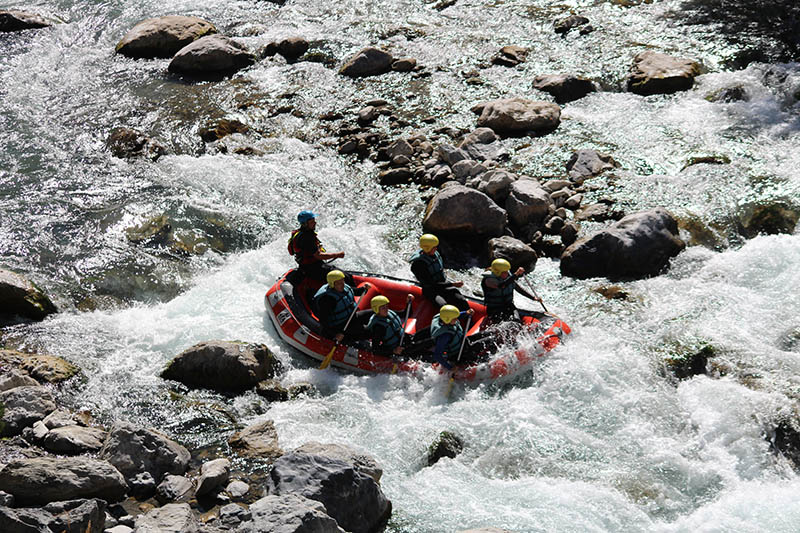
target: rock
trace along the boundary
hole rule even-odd
[[[32,426],[34,422],[41,420],[56,408],[51,392],[46,388],[38,385],[17,387],[0,393],[0,404],[4,404],[4,412],[2,418],[3,426],[1,436],[11,436],[18,435],[26,427]]]
[[[0,315],[19,316],[33,320],[42,320],[47,316],[57,312],[56,307],[44,292],[29,280],[11,271],[0,269]]]
[[[700,67],[698,63],[692,60],[684,58],[677,58],[650,51],[640,52],[635,56],[627,84],[629,91],[642,95],[667,94],[688,90],[692,88],[695,77],[700,74]]]
[[[573,15],[554,21],[554,29],[557,34],[567,34],[570,30],[589,23],[589,19],[583,16],[577,15]]]
[[[596,90],[594,83],[590,80],[582,77],[565,74],[555,74],[551,75],[539,76],[534,79],[533,87],[548,93],[553,97],[557,103],[562,104],[577,100]]]
[[[535,101],[519,97],[500,99],[482,103],[473,107],[472,111],[480,115],[477,122],[479,127],[488,127],[498,133],[523,133],[527,132],[542,133],[551,131],[558,127],[560,120],[560,107],[556,104],[548,102]]]
[[[234,73],[255,63],[255,56],[243,45],[225,36],[216,34],[203,37],[180,49],[173,58],[168,67],[169,72],[200,80],[216,80]]]
[[[157,482],[161,480],[165,474],[182,474],[186,471],[190,457],[188,450],[157,431],[136,426],[126,423],[117,423],[111,430],[107,439],[100,453],[100,457],[107,460],[119,470],[128,480],[143,472],[149,472]]]
[[[295,399],[302,396],[306,396],[308,397],[317,395],[317,391],[316,387],[312,384],[308,382],[298,382],[290,385],[289,384],[288,391],[290,399]]]
[[[502,66],[511,67],[518,65],[526,60],[529,50],[525,48],[513,45],[502,47],[496,56],[492,60],[493,64]]]
[[[13,460],[0,471],[0,490],[13,495],[17,505],[39,505],[51,502],[85,498],[98,498],[111,502],[122,500],[127,490],[127,486],[121,473],[108,462],[84,457],[74,457],[67,459],[45,457]]]
[[[465,137],[465,139],[459,144],[459,149],[463,151],[472,159],[479,161],[485,161],[490,160],[499,161],[508,158],[509,154],[494,131],[489,128],[478,128]]]
[[[460,161],[471,159],[468,153],[464,150],[457,148],[445,143],[438,146],[437,151],[437,156],[439,160],[445,162],[451,167]]]
[[[707,367],[708,359],[716,355],[716,351],[712,345],[705,345],[698,349],[685,352],[681,352],[672,354],[664,360],[667,369],[679,380],[687,379],[697,375],[708,374]]]
[[[128,479],[129,489],[130,495],[141,500],[147,499],[155,495],[157,487],[156,482],[152,475],[148,472],[141,472]]]
[[[219,513],[219,521],[222,526],[232,529],[243,522],[250,521],[252,518],[252,514],[249,509],[234,503],[230,503],[220,508]]]
[[[564,203],[564,206],[569,209],[574,210],[579,208],[583,199],[583,194],[577,193],[568,197]]]
[[[727,103],[738,102],[745,102],[750,100],[750,96],[745,87],[741,85],[729,87],[720,89],[707,96],[706,100],[713,102]]]
[[[65,501],[49,504],[41,508],[25,508],[13,509],[0,507],[0,528],[5,533],[29,532],[46,533],[54,532],[79,533],[102,533],[105,528],[105,514],[106,502],[99,499],[77,500]]]
[[[533,248],[516,238],[504,235],[500,237],[488,240],[488,253],[490,261],[500,258],[508,260],[511,265],[511,270],[514,271],[520,267],[524,268],[528,272],[532,271],[535,267],[537,259],[537,255]]]
[[[207,388],[211,390],[240,392],[250,389],[263,380],[273,378],[281,365],[265,345],[250,343],[223,341],[208,341],[194,345],[177,356],[161,374],[162,378],[175,380],[191,387]]]
[[[38,421],[33,424],[31,428],[27,428],[23,433],[23,437],[26,438],[25,432],[29,429],[31,430],[31,435],[33,442],[39,443],[46,437],[49,432],[49,430],[45,424],[41,421]]]
[[[44,438],[43,447],[49,451],[54,453],[69,454],[78,454],[95,452],[101,449],[107,433],[101,429],[84,427],[74,425],[51,429]]]
[[[575,222],[569,221],[564,224],[559,233],[561,240],[562,244],[566,247],[576,242],[579,231],[579,226]]]
[[[669,259],[677,255],[685,247],[685,243],[678,237],[677,221],[662,207],[626,216],[611,227],[579,240],[567,248],[562,254],[560,268],[563,275],[578,278],[602,277],[613,278],[640,278],[655,275],[667,266]]]
[[[396,168],[383,171],[379,173],[379,183],[382,185],[390,186],[410,183],[415,174],[414,171],[407,167],[403,167],[401,168]]]
[[[389,53],[377,48],[371,47],[363,49],[346,61],[339,71],[340,74],[351,77],[362,77],[382,74],[390,70],[394,59]]]
[[[39,15],[31,13],[15,10],[0,10],[0,33],[5,32],[13,32],[48,27],[52,24]]]
[[[113,156],[119,158],[125,158],[144,157],[153,161],[157,160],[168,152],[167,148],[156,140],[145,135],[141,132],[132,128],[120,127],[113,130],[106,141],[106,146]]]
[[[70,412],[65,409],[58,408],[43,419],[44,425],[50,430],[63,427],[70,426],[80,425],[76,417]]]
[[[180,503],[172,503],[151,510],[137,518],[134,533],[197,533],[199,530],[199,525],[189,505]]]
[[[426,233],[444,234],[471,239],[496,237],[502,235],[507,221],[506,212],[496,204],[486,195],[476,190],[465,187],[459,184],[454,184],[440,190],[431,200],[428,204],[423,222],[423,227]]]
[[[199,134],[202,140],[207,143],[216,141],[225,137],[236,133],[243,134],[249,133],[250,129],[247,125],[236,119],[228,119],[222,118],[209,123],[199,129]]]
[[[50,533],[49,525],[53,516],[42,509],[30,508],[25,508],[13,509],[9,507],[0,506],[0,528],[5,533]]]
[[[738,216],[738,224],[740,233],[749,239],[761,234],[792,234],[795,229],[800,218],[800,208],[787,202],[779,201],[765,204],[749,204],[742,207]]]
[[[456,179],[463,184],[469,177],[484,173],[487,171],[486,167],[474,160],[469,159],[467,160],[462,160],[453,165],[452,172]]]
[[[360,125],[365,126],[373,122],[380,114],[379,110],[372,106],[367,106],[359,110],[357,118],[357,121]]]
[[[417,60],[413,58],[401,58],[393,61],[391,65],[391,70],[398,72],[409,72],[415,69],[417,65]]]
[[[296,453],[302,453],[322,456],[343,461],[349,464],[358,470],[369,476],[379,483],[382,476],[383,471],[378,464],[375,458],[371,456],[344,445],[331,443],[321,443],[312,441],[304,444],[293,451]]]
[[[499,205],[504,205],[510,191],[512,184],[518,179],[516,175],[503,170],[492,170],[476,177],[468,182],[469,186],[477,189],[487,195]]]
[[[171,15],[162,17],[147,19],[139,23],[130,30],[116,46],[116,52],[122,55],[133,58],[170,58],[183,48],[198,39],[217,32],[213,24],[197,17]]]
[[[166,475],[159,485],[156,488],[156,499],[163,505],[164,503],[175,502],[183,503],[188,502],[192,495],[193,484],[191,480],[183,476],[175,475]]]
[[[267,45],[264,55],[271,56],[276,54],[276,53],[281,55],[289,62],[293,62],[297,60],[307,52],[309,48],[309,42],[303,38],[297,37],[290,37],[277,42],[272,42]]]
[[[764,432],[765,439],[769,442],[771,451],[776,454],[782,455],[792,462],[796,469],[800,469],[800,430],[797,429],[798,423],[796,419],[785,419],[778,422],[774,429],[768,430]]]
[[[443,457],[454,458],[463,451],[464,444],[462,439],[457,435],[448,431],[443,431],[431,445],[428,450],[428,466],[431,466],[437,462]]]
[[[245,496],[250,490],[250,486],[246,483],[240,480],[234,480],[225,487],[225,491],[234,499],[239,499]]]
[[[40,385],[35,379],[23,373],[16,369],[12,368],[4,372],[0,377],[0,393],[17,387],[27,386],[32,388]]]
[[[283,533],[344,533],[335,520],[327,515],[325,506],[319,502],[294,493],[279,495],[270,495],[258,500],[249,506],[253,521],[242,524],[237,531],[243,533],[278,532]]]
[[[288,390],[276,379],[272,379],[259,382],[256,387],[256,393],[270,402],[276,402],[287,401],[289,398]]]
[[[231,464],[229,460],[224,458],[214,459],[203,464],[201,468],[201,473],[197,483],[196,495],[201,496],[209,493],[219,488],[228,481],[230,474],[230,470]]]
[[[7,493],[0,490],[0,507],[10,507],[14,506],[14,499],[13,495]]]
[[[327,457],[293,452],[276,460],[270,473],[269,486],[270,493],[279,496],[287,494],[297,494],[320,502],[324,505],[328,515],[334,518],[340,527],[349,532],[356,533],[370,533],[378,530],[388,519],[391,514],[391,503],[385,496],[373,478],[363,473],[344,461]]]
[[[549,195],[535,179],[519,179],[510,185],[508,198],[505,203],[505,207],[511,222],[520,227],[533,223],[537,224],[543,222],[553,207],[552,201]]]
[[[617,220],[622,217],[612,210],[611,205],[604,203],[598,203],[586,206],[582,208],[576,213],[575,218],[576,221],[598,221]]]
[[[414,153],[414,147],[406,140],[402,139],[398,139],[390,144],[387,148],[386,151],[390,159],[394,159],[395,157],[402,156],[411,157]]]
[[[228,441],[232,449],[238,454],[245,457],[256,458],[274,459],[283,455],[283,450],[279,447],[277,433],[271,420],[266,420],[247,427],[240,431],[233,434]]]
[[[580,184],[586,179],[595,176],[619,166],[611,156],[600,153],[594,150],[585,149],[574,152],[566,165],[566,169],[571,180]]]

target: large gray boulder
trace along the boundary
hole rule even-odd
[[[218,32],[212,23],[197,17],[172,15],[155,18],[147,19],[139,23],[128,32],[116,46],[116,52],[122,55],[133,58],[170,58],[187,45],[204,36]]]
[[[347,462],[327,457],[301,453],[290,453],[276,460],[270,473],[269,492],[276,495],[297,494],[320,502],[324,505],[328,515],[335,519],[340,527],[349,532],[356,533],[372,533],[378,531],[386,522],[391,514],[391,504],[373,478],[355,468]]]
[[[553,203],[549,193],[535,179],[523,177],[510,185],[508,196],[505,203],[506,210],[511,222],[520,227],[530,224],[540,224],[554,209]]]
[[[471,109],[479,116],[477,123],[479,127],[487,127],[499,133],[549,132],[557,128],[560,123],[560,107],[556,104],[549,102],[535,101],[520,97],[495,100],[478,104]]]
[[[429,202],[423,222],[423,227],[426,232],[437,234],[447,234],[455,237],[471,239],[477,237],[489,238],[502,235],[507,221],[507,213],[486,195],[478,191],[456,183],[453,183],[442,188]]]
[[[510,191],[511,186],[518,178],[516,175],[501,169],[494,169],[469,179],[466,183],[467,186],[474,188],[487,195],[499,205],[504,205]]]
[[[170,502],[186,503],[192,495],[193,484],[191,480],[183,476],[171,475],[167,475],[160,484],[156,487],[156,499],[162,504]]]
[[[339,527],[336,520],[328,515],[324,505],[319,502],[294,493],[278,495],[269,495],[256,501],[250,505],[251,521],[246,522],[237,529],[237,533],[262,533],[266,532],[285,533],[344,533],[344,530]]]
[[[28,386],[38,386],[39,384],[37,381],[28,375],[13,368],[4,372],[0,377],[0,393],[17,387]]]
[[[148,472],[158,484],[165,474],[182,474],[186,471],[190,458],[190,454],[188,450],[159,432],[125,423],[118,423],[112,428],[99,456],[114,465],[128,480],[135,478],[137,474]]]
[[[579,240],[567,248],[561,256],[560,270],[563,275],[578,278],[602,277],[613,278],[641,278],[658,274],[665,268],[669,260],[685,248],[685,243],[679,238],[677,222],[669,212],[662,208],[632,214],[625,217],[610,227],[585,238]]]
[[[242,392],[252,388],[261,381],[275,377],[280,365],[266,345],[250,343],[223,341],[208,341],[194,345],[177,356],[161,374],[161,378],[176,380],[188,386],[212,389],[223,392]]]
[[[47,296],[34,284],[18,274],[0,268],[0,315],[19,316],[34,320],[43,320],[46,316],[57,312],[56,307]]]
[[[46,504],[52,502],[88,498],[98,498],[111,502],[119,501],[124,498],[128,487],[121,473],[106,461],[84,457],[75,457],[67,459],[48,457],[13,460],[0,471],[0,490],[13,495],[18,506]]]
[[[104,430],[97,428],[83,427],[76,425],[53,428],[45,435],[42,446],[50,452],[65,454],[77,454],[97,452],[103,447],[103,443],[107,434]]]
[[[48,504],[40,508],[21,508],[13,509],[9,507],[0,506],[0,530],[4,533],[49,533],[54,532],[79,533],[102,533],[105,528],[105,511],[107,506],[106,502],[100,499],[86,499],[57,502]]]
[[[255,63],[256,57],[245,46],[223,35],[216,34],[203,37],[189,44],[177,52],[168,66],[169,72],[197,79],[208,80],[214,80],[234,73]]]
[[[185,503],[172,503],[151,510],[137,518],[133,532],[136,533],[197,533],[199,530],[199,525],[197,520],[189,505]]]
[[[302,453],[327,457],[344,461],[350,464],[355,468],[371,477],[379,483],[382,476],[383,470],[378,464],[375,458],[368,454],[356,450],[348,446],[334,443],[321,443],[312,441],[304,444],[293,451],[296,453]]]
[[[696,76],[700,74],[700,65],[692,59],[678,58],[651,51],[646,51],[638,54],[634,58],[627,84],[629,91],[642,95],[667,94],[688,90],[692,88]]]
[[[482,161],[493,160],[497,161],[508,157],[508,152],[502,144],[500,139],[492,129],[488,128],[478,128],[472,132],[460,143],[459,148],[468,154],[469,158],[478,161]]]
[[[41,420],[57,408],[49,388],[38,386],[24,386],[13,388],[4,392],[0,393],[0,402],[5,406],[2,418],[3,426],[1,436],[9,436],[18,435],[25,428],[31,426],[37,421]]]
[[[240,431],[233,434],[229,439],[229,444],[234,451],[238,454],[245,457],[256,458],[273,459],[281,456],[283,452],[278,443],[278,436],[273,423],[271,420],[266,420],[247,427]]]
[[[36,14],[15,10],[0,10],[0,32],[11,32],[42,28],[51,26],[51,23],[46,20],[42,17]]]
[[[521,267],[529,272],[534,269],[538,258],[534,249],[520,240],[510,236],[503,236],[488,240],[488,253],[490,261],[500,258],[510,261],[512,272]]]
[[[351,77],[362,77],[382,74],[391,70],[391,66],[394,59],[392,55],[385,51],[374,47],[368,47],[359,51],[345,62],[339,71],[340,74]]]

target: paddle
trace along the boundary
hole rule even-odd
[[[457,359],[457,363],[459,362],[465,345],[468,332],[471,321],[472,315],[469,315],[467,321],[466,325],[464,329],[464,334],[458,354]],[[454,376],[455,372],[454,370],[450,377],[446,397],[448,397],[452,389],[454,382]]]
[[[335,350],[340,343],[337,339],[329,352],[323,360],[319,367],[320,371],[326,369],[329,365],[333,357]],[[347,321],[343,330],[343,332],[346,331],[352,319],[358,310],[358,305],[354,302],[355,307],[353,311]],[[363,285],[368,286],[366,283]]]
[[[530,283],[527,278],[523,278],[527,287],[529,288],[535,297],[535,298],[542,306],[545,312],[545,313],[549,313],[541,298],[538,295],[535,290]]]
[[[402,342],[403,344],[404,337],[406,330],[406,324],[408,320],[411,308],[412,295],[408,295],[406,311],[404,320],[402,324],[402,330],[400,340],[398,346],[402,347]],[[394,361],[392,369],[391,374],[395,374],[399,365]]]

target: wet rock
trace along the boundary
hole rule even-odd
[[[367,125],[373,122],[380,115],[380,111],[375,107],[371,106],[367,106],[359,110],[357,118],[358,123],[363,126]]]
[[[488,238],[502,235],[507,221],[506,212],[496,204],[486,195],[476,190],[455,183],[440,190],[429,202],[423,222],[425,232],[437,234],[446,234],[456,237],[471,239],[478,237]]]
[[[598,221],[617,220],[622,217],[617,215],[619,214],[608,204],[604,203],[598,203],[585,206],[576,213],[575,218],[576,221]]]
[[[580,15],[573,15],[554,21],[554,29],[557,34],[566,34],[571,30],[587,24],[589,23],[589,19]]]
[[[492,59],[492,63],[496,65],[512,67],[526,61],[529,50],[525,48],[513,45],[502,47],[496,56]]]
[[[689,157],[681,169],[682,171],[691,166],[702,164],[724,165],[732,163],[729,157],[724,155],[701,155],[699,156],[695,156]]]
[[[244,134],[248,133],[250,129],[247,125],[236,119],[226,119],[222,118],[211,122],[200,128],[198,133],[204,142],[213,142],[235,133]]]
[[[135,244],[164,245],[168,243],[173,229],[166,215],[159,215],[146,220],[138,226],[132,227],[126,229],[126,237],[130,242]]]
[[[388,156],[391,159],[401,156],[411,157],[414,153],[414,147],[407,140],[403,139],[399,139],[389,144],[386,150]]]
[[[774,429],[767,430],[764,434],[765,439],[769,442],[771,451],[776,454],[782,455],[792,462],[796,469],[800,469],[800,430],[798,430],[798,424],[796,419],[786,419],[778,422]]]
[[[201,38],[184,47],[177,52],[168,66],[169,72],[201,80],[216,80],[234,73],[255,63],[255,56],[243,45],[223,35],[210,35]]]
[[[344,461],[322,456],[293,452],[276,460],[270,473],[269,492],[275,495],[297,494],[322,503],[329,516],[333,517],[341,528],[353,533],[370,533],[378,530],[388,519],[391,514],[391,503],[385,496],[373,478],[363,473]]]
[[[135,533],[197,533],[199,529],[199,525],[197,520],[188,504],[178,503],[171,503],[159,508],[155,508],[140,516],[136,520]]]
[[[750,101],[750,96],[745,87],[740,85],[736,86],[723,88],[713,92],[706,97],[706,100],[712,102],[729,103]]]
[[[592,291],[597,293],[610,300],[628,300],[631,296],[629,292],[623,288],[617,285],[613,285],[609,286],[606,285],[593,288]]]
[[[259,382],[256,386],[256,393],[270,402],[278,402],[287,401],[289,397],[288,391],[278,380],[272,379]]]
[[[472,111],[479,115],[477,126],[490,128],[500,134],[533,132],[534,133],[545,133],[556,129],[560,122],[560,108],[556,103],[535,101],[519,97],[501,99],[481,103],[473,107]]]
[[[224,341],[209,341],[197,344],[178,355],[161,374],[162,378],[175,380],[191,387],[206,388],[219,391],[244,391],[253,387],[262,380],[273,378],[279,369],[279,362],[265,345],[249,343]]]
[[[462,160],[453,165],[451,170],[456,180],[464,185],[468,178],[484,173],[488,170],[484,165],[474,160],[469,159],[467,160]]]
[[[551,75],[539,76],[534,79],[533,87],[548,93],[553,97],[557,103],[562,104],[577,100],[596,90],[594,83],[590,80],[586,78],[567,74],[555,74]]]
[[[121,473],[108,462],[84,457],[74,457],[67,459],[46,457],[40,458],[21,459],[12,461],[0,471],[0,490],[13,495],[17,505],[40,505],[52,502],[86,498],[98,498],[111,502],[122,500],[127,490],[127,486]]]
[[[497,169],[488,171],[468,181],[467,185],[478,190],[487,195],[499,205],[504,205],[511,189],[511,185],[519,178],[516,175],[506,171]]]
[[[100,458],[107,460],[119,470],[127,479],[131,479],[141,472],[149,472],[156,481],[160,481],[165,474],[182,474],[186,471],[190,457],[188,450],[159,432],[125,423],[117,423],[111,430],[107,439],[100,453]]]
[[[428,450],[428,466],[431,466],[444,457],[454,458],[463,451],[464,443],[460,436],[448,431],[443,431],[431,445]]]
[[[479,161],[486,161],[490,160],[499,161],[508,158],[509,154],[494,131],[489,128],[478,128],[465,137],[465,139],[460,143],[458,148],[466,153],[472,159]]]
[[[677,222],[671,214],[661,207],[627,216],[609,228],[577,241],[566,249],[561,257],[560,269],[563,275],[578,278],[600,277],[617,278],[640,278],[656,275],[666,267],[670,259],[682,251],[686,244],[678,236]]]
[[[121,127],[113,130],[106,141],[106,146],[114,157],[129,159],[127,158],[143,157],[155,161],[168,152],[167,148],[162,144],[156,140],[145,135],[137,130],[130,128]]]
[[[800,326],[795,326],[788,329],[782,334],[779,340],[779,347],[781,350],[788,351],[800,352]]]
[[[288,533],[303,533],[307,532],[322,533],[344,533],[335,520],[327,515],[325,506],[319,502],[294,493],[280,495],[270,495],[258,500],[249,506],[252,520],[241,525],[238,531],[242,533],[256,533],[268,531],[277,531]]]
[[[452,167],[454,165],[458,162],[464,160],[472,159],[466,151],[448,144],[444,143],[437,147],[437,158],[441,161]]]
[[[187,16],[170,15],[162,17],[147,19],[139,23],[130,30],[116,46],[116,52],[125,56],[133,58],[170,58],[183,48],[194,41],[203,37],[218,32],[213,24],[200,18]]]
[[[197,481],[196,496],[202,496],[218,489],[223,485],[227,483],[230,475],[231,464],[229,460],[224,458],[219,458],[207,462],[202,465],[200,476]]]
[[[691,89],[694,83],[694,78],[700,74],[700,64],[690,59],[673,57],[650,51],[640,52],[635,56],[627,84],[629,91],[642,95],[668,94]]]
[[[225,492],[229,494],[231,498],[235,499],[239,499],[244,497],[250,490],[250,486],[246,483],[240,480],[234,480],[228,484],[225,488]]]
[[[322,456],[343,461],[349,464],[354,468],[367,475],[379,483],[382,476],[383,470],[378,464],[374,457],[344,445],[329,443],[325,444],[311,441],[304,444],[293,452]]]
[[[362,77],[382,74],[390,70],[394,59],[390,53],[377,48],[369,47],[363,49],[346,61],[339,71],[340,74],[351,77]]]
[[[380,172],[379,177],[379,184],[388,186],[404,184],[411,182],[415,174],[413,170],[407,167],[403,167],[401,168],[395,168]]]
[[[239,455],[245,457],[254,458],[275,459],[284,454],[278,443],[278,436],[273,423],[271,420],[266,420],[247,427],[240,431],[233,434],[228,441],[231,448]]]
[[[69,454],[78,454],[95,452],[101,449],[107,433],[101,429],[84,427],[74,425],[51,429],[43,439],[43,447],[49,451],[54,453]]]
[[[42,320],[47,316],[57,312],[56,307],[44,292],[33,283],[20,275],[8,270],[0,269],[0,315],[18,316],[33,320]]]
[[[25,374],[13,368],[3,372],[5,374],[0,375],[0,392],[4,392],[13,388],[26,386],[29,387],[35,387],[40,385],[36,380]]]
[[[510,236],[503,236],[488,240],[488,253],[490,261],[500,258],[508,260],[511,264],[511,270],[514,271],[521,266],[527,271],[532,271],[535,267],[537,259],[537,255],[534,249],[520,240]]]
[[[566,169],[571,180],[579,184],[588,178],[593,177],[619,166],[611,156],[600,153],[594,150],[585,149],[574,152],[566,165]]]
[[[318,392],[315,386],[308,382],[299,382],[291,384],[288,388],[289,396],[292,400],[302,396],[317,396]]]
[[[2,418],[3,427],[1,436],[12,436],[20,434],[24,428],[32,426],[34,422],[41,420],[56,408],[52,395],[48,389],[37,385],[38,386],[22,386],[0,393],[0,403],[5,406]]]
[[[664,359],[666,367],[678,380],[691,378],[696,375],[708,374],[707,367],[708,359],[716,355],[716,350],[710,345],[704,345],[698,350],[682,353],[676,353]]]
[[[562,226],[559,232],[562,244],[566,247],[576,242],[579,231],[579,226],[575,222],[569,221]]]
[[[289,62],[293,62],[297,60],[307,52],[309,48],[309,42],[301,37],[290,37],[283,40],[269,43],[265,48],[264,55],[271,56],[278,54],[282,56]]]
[[[12,350],[4,350],[0,349],[0,363],[11,367],[15,367],[25,372],[40,383],[59,383],[67,380],[73,377],[80,372],[79,368],[60,357],[43,354],[30,354],[19,352]]]
[[[391,65],[391,70],[398,72],[409,72],[413,70],[417,65],[417,60],[413,58],[401,58],[393,61]]]
[[[800,218],[800,208],[789,203],[779,202],[760,204],[750,204],[743,207],[738,215],[740,233],[749,239],[761,234],[792,234],[795,229]]]
[[[508,197],[505,203],[505,207],[511,222],[520,227],[533,223],[543,222],[553,208],[552,200],[549,195],[535,179],[519,179],[511,184]]]
[[[5,32],[13,32],[48,27],[52,24],[39,15],[22,11],[14,10],[0,10],[0,33]]]
[[[175,475],[166,475],[160,484],[156,488],[156,499],[162,504],[170,502],[176,502],[183,503],[188,502],[192,495],[193,484],[191,480],[183,476]]]

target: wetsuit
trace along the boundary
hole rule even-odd
[[[504,279],[489,272],[483,275],[481,286],[484,296],[484,300],[487,310],[487,317],[493,322],[498,322],[512,319],[518,321],[522,321],[513,303],[513,294],[515,290],[526,297],[535,300],[535,298],[515,283],[517,278],[514,274],[510,274]]]
[[[423,296],[435,303],[439,307],[446,304],[454,305],[461,311],[469,310],[469,304],[465,298],[452,283],[447,282],[441,257],[438,251],[431,255],[425,254],[421,249],[410,258],[410,269],[422,287]]]
[[[354,290],[346,284],[343,291],[337,291],[326,284],[319,288],[313,299],[314,310],[323,329],[323,334],[331,339],[340,333],[344,333],[346,342],[366,338],[364,323],[368,314],[372,312],[371,310],[358,311],[345,329],[348,320],[355,309],[356,305],[354,298],[356,294],[363,294],[367,289],[363,287]]]
[[[464,342],[464,347],[459,360],[459,354],[464,336],[464,331],[459,321],[462,317],[466,316],[467,312],[462,312],[456,320],[449,324],[442,323],[439,313],[433,317],[430,328],[431,336],[435,343],[433,356],[433,360],[448,369],[452,369],[455,364],[469,364],[475,362],[480,352],[491,347],[492,343],[491,337],[484,333],[475,333]]]

